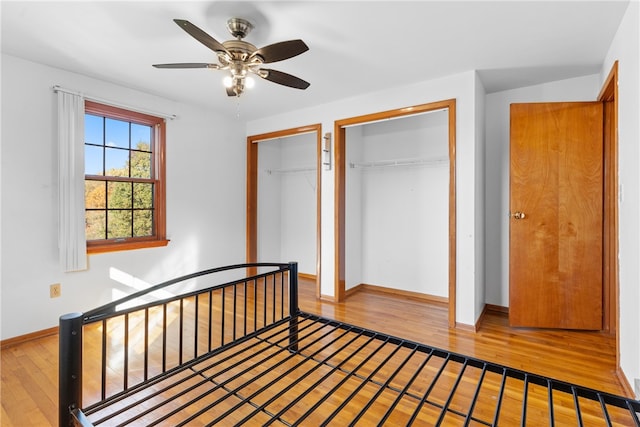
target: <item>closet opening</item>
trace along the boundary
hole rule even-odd
[[[316,296],[320,295],[320,198],[321,124],[306,126],[247,137],[247,191],[246,258],[247,262],[281,262],[298,261],[299,276],[315,281]]]
[[[448,325],[455,328],[456,265],[455,176],[455,99],[335,121],[335,204],[336,208],[335,229],[336,234],[334,296],[336,302],[343,301],[349,293],[361,286],[383,288],[392,292],[448,304]]]

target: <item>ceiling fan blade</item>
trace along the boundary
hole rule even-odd
[[[280,71],[269,69],[260,69],[258,75],[263,78],[272,82],[286,86],[299,89],[307,89],[311,84],[297,77]]]
[[[261,48],[257,50],[251,55],[252,57],[259,56],[262,58],[264,63],[269,63],[276,62],[294,57],[303,53],[310,49],[308,47],[301,39],[296,39],[272,44]]]
[[[200,68],[219,69],[219,64],[201,63],[171,63],[169,64],[153,64],[153,67],[157,68],[170,69],[181,69]]]
[[[208,34],[193,24],[186,20],[174,19],[174,22],[178,25],[185,31],[197,40],[212,50],[216,52],[223,53],[229,55],[229,53],[223,45]]]

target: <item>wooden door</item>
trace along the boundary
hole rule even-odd
[[[509,317],[511,326],[600,330],[602,326],[602,309],[603,187],[603,108],[600,102],[511,104],[510,203],[510,281]]]

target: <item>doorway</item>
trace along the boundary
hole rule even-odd
[[[319,295],[320,272],[320,175],[321,125],[317,124],[247,137],[247,229],[246,262],[273,261],[283,262],[298,261],[299,276],[316,281],[316,294]]]
[[[346,241],[348,232],[346,220],[347,200],[347,128],[358,125],[368,124],[380,121],[422,114],[442,110],[447,112],[447,127],[448,137],[447,158],[449,166],[448,187],[448,228],[448,246],[447,250],[448,280],[446,296],[448,303],[448,323],[450,327],[455,327],[456,252],[455,177],[455,130],[456,124],[455,99],[415,106],[336,121],[334,130],[335,138],[335,204],[336,208],[335,229],[335,262],[334,297],[336,302],[343,301],[345,297],[347,273],[346,265],[347,253]]]
[[[617,373],[624,384],[626,380],[620,369],[619,305],[618,248],[618,153],[618,61],[613,64],[596,100],[603,104],[603,171],[604,175],[603,200],[602,279],[603,283],[602,300],[602,331],[616,336],[616,365]]]

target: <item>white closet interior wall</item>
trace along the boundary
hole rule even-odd
[[[259,142],[258,155],[258,228],[257,244],[258,260],[267,262],[276,261],[284,262],[297,261],[299,272],[312,275],[316,275],[316,241],[317,237],[316,158],[316,133],[307,133]]]
[[[448,250],[449,178],[448,147],[448,111],[437,111],[424,114],[377,122],[348,128],[346,138],[347,177],[346,182],[346,290],[362,283],[447,298],[448,292],[449,254]]]

